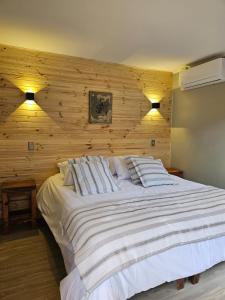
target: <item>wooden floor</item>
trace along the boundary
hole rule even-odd
[[[56,300],[60,299],[59,288],[59,282],[65,275],[64,265],[59,250],[52,237],[45,228],[41,230],[31,230],[23,231],[22,234],[19,232],[5,236],[0,237],[0,300]]]
[[[59,282],[65,276],[65,272],[61,255],[58,248],[48,230],[42,226],[41,229],[14,233],[7,236],[0,236],[0,300],[60,300],[59,289]],[[178,292],[175,287],[175,283],[168,283],[147,292],[142,293],[132,298],[132,300],[225,300],[225,263],[222,263],[203,274],[198,285],[194,286],[187,282],[185,288]]]

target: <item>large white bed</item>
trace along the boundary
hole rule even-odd
[[[63,279],[60,285],[61,298],[64,300],[82,300],[86,299],[91,300],[123,300],[132,297],[133,295],[157,286],[165,282],[168,282],[194,275],[202,272],[216,264],[225,260],[225,238],[222,233],[220,237],[183,245],[172,248],[141,260],[117,272],[99,284],[95,289],[90,292],[87,291],[74,261],[74,254],[73,248],[64,230],[65,221],[64,216],[73,210],[80,209],[81,207],[109,201],[117,201],[123,199],[129,199],[146,195],[169,194],[175,192],[180,192],[197,189],[202,189],[203,185],[185,180],[178,177],[173,177],[177,184],[170,186],[162,186],[147,188],[137,185],[132,184],[130,180],[117,180],[121,190],[117,192],[111,193],[85,196],[80,196],[75,193],[72,186],[64,186],[62,177],[59,173],[46,180],[40,189],[37,196],[38,206],[42,214],[53,234],[61,250],[68,275]]]

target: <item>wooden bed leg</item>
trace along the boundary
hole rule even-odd
[[[177,290],[180,290],[184,288],[185,283],[185,279],[183,278],[184,279],[180,279],[176,280],[176,286]]]
[[[200,278],[200,274],[196,274],[196,275],[191,276],[188,278],[191,283],[192,285],[193,283],[193,285],[198,283]]]

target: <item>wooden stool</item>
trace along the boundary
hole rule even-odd
[[[30,179],[31,180],[15,181],[8,181],[3,183],[1,187],[2,191],[2,211],[3,225],[3,229],[4,233],[8,233],[9,231],[9,206],[10,196],[23,193],[30,193],[30,199],[29,197],[31,212],[29,219],[23,220],[24,221],[31,221],[33,229],[36,225],[37,210],[36,199],[36,184],[34,180]]]

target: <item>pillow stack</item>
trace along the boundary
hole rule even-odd
[[[65,173],[64,180],[64,185],[69,186],[73,185],[74,183],[74,181],[72,175],[71,168],[72,164],[85,163],[93,161],[103,161],[103,160],[107,162],[107,166],[109,166],[109,165],[108,161],[105,160],[103,156],[81,156],[83,157],[75,158],[68,159],[67,164],[67,169]]]
[[[162,163],[161,160],[155,160],[151,158],[147,157],[127,157],[126,160],[127,164],[131,177],[133,184],[137,184],[141,183],[144,187],[150,187],[164,185],[170,185],[175,184],[175,182],[168,173],[166,169],[164,168]]]
[[[68,161],[68,167],[67,176],[65,176],[64,185],[66,180],[68,185],[68,177],[70,181],[72,179],[73,184],[77,193],[83,196],[91,194],[96,194],[114,192],[119,191],[119,187],[115,182],[109,168],[109,164],[107,160],[106,160],[101,156],[85,156],[80,158],[70,159]]]
[[[118,179],[131,179],[134,184],[140,184],[144,187],[149,187],[176,184],[176,181],[171,177],[163,166],[161,160],[157,160],[150,156],[137,156],[134,155],[130,156],[118,156],[107,158],[102,157],[104,156],[84,156],[79,158],[69,159],[67,161],[57,164],[64,179],[64,185],[74,185],[76,192],[83,196],[91,194],[96,194],[114,192],[119,191],[119,188],[112,175],[116,174]]]

